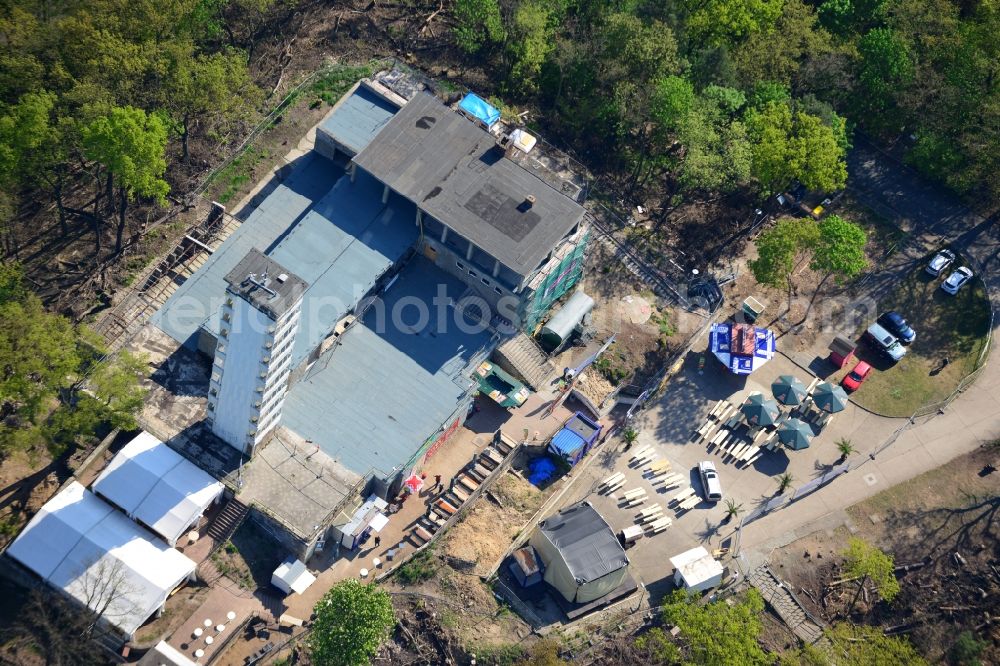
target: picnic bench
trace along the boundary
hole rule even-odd
[[[759,446],[750,445],[738,458],[738,462],[746,462],[753,457],[759,454],[760,450]]]
[[[672,519],[669,517],[663,516],[645,526],[648,531],[655,534],[665,530],[672,525]]]
[[[618,472],[613,474],[605,479],[600,483],[600,487],[609,487],[614,485],[620,481],[622,482],[625,480],[625,476],[623,472]]]
[[[641,487],[637,487],[624,493],[623,496],[626,500],[630,500],[634,499],[638,497],[642,497],[646,495],[646,490]]]
[[[631,462],[635,462],[649,453],[653,450],[651,446],[647,445],[634,452],[630,459]]]
[[[639,512],[639,522],[646,522],[655,519],[661,515],[663,511],[663,506],[657,503]]]
[[[762,453],[758,452],[746,461],[744,467],[748,467],[751,466],[761,457]]]
[[[684,480],[684,476],[680,474],[673,473],[658,481],[663,484],[664,488],[665,489],[680,485]]]
[[[670,499],[669,503],[682,502],[693,495],[695,492],[692,487],[688,486]]]
[[[661,459],[651,464],[647,469],[647,471],[654,473],[654,474],[671,469],[671,464],[666,458],[661,458]]]
[[[696,495],[692,495],[678,504],[677,509],[679,511],[684,511],[688,510],[692,508],[701,502],[701,498]]]
[[[725,405],[729,403],[724,399],[720,399],[709,413],[709,417],[714,417],[721,412]]]

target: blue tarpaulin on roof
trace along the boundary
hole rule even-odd
[[[459,105],[459,109],[481,121],[489,128],[500,119],[500,111],[474,93],[468,93],[462,100]]]

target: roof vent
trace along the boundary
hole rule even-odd
[[[277,292],[269,288],[270,279],[265,269],[265,271],[258,277],[255,273],[249,273],[245,281],[256,287],[261,289],[269,294],[273,298],[278,296]]]
[[[529,193],[525,198],[523,202],[517,207],[519,211],[523,213],[529,211],[533,207],[536,202],[536,196]]]
[[[280,273],[276,278],[279,283],[283,283],[288,279],[288,275],[285,273]]]

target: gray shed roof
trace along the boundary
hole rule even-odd
[[[628,562],[625,552],[610,526],[588,501],[570,507],[539,523],[539,530],[558,549],[571,573],[579,584],[590,582],[627,566]]]
[[[251,249],[225,277],[230,292],[235,294],[247,301],[257,309],[266,313],[276,320],[292,309],[305,292],[308,286],[306,282],[255,248]]]
[[[413,202],[427,213],[470,240],[521,276],[532,272],[555,245],[582,218],[584,210],[579,204],[553,189],[533,174],[504,157],[495,144],[495,137],[426,93],[419,93],[407,103],[354,159],[356,164]],[[529,194],[536,198],[530,208],[524,205]]]

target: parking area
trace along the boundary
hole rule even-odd
[[[778,445],[772,452],[762,448],[752,464],[734,459],[731,445],[725,449],[710,443],[719,429],[718,424],[707,439],[697,434],[706,422],[717,422],[710,414],[723,400],[738,408],[752,392],[772,396],[771,385],[780,375],[793,375],[808,387],[816,376],[780,353],[749,376],[734,376],[707,351],[707,336],[697,342],[657,403],[632,422],[638,436],[629,450],[606,450],[584,474],[562,505],[588,499],[616,531],[639,524],[647,528],[661,517],[669,519],[658,523],[662,530],[648,529],[628,551],[633,575],[656,595],[669,587],[670,557],[700,544],[711,550],[727,547],[739,519],[726,522],[726,502],[705,502],[697,467],[700,461],[713,461],[718,472],[726,500],[731,499],[746,512],[777,494],[779,476],[790,474],[792,489],[830,470],[841,456],[837,442],[846,439],[857,445],[882,439],[898,426],[899,420],[877,416],[849,402],[844,410],[831,416],[823,428],[809,424],[814,434],[807,449],[793,450]],[[767,432],[756,443],[766,442]],[[746,425],[736,428],[742,434]]]

